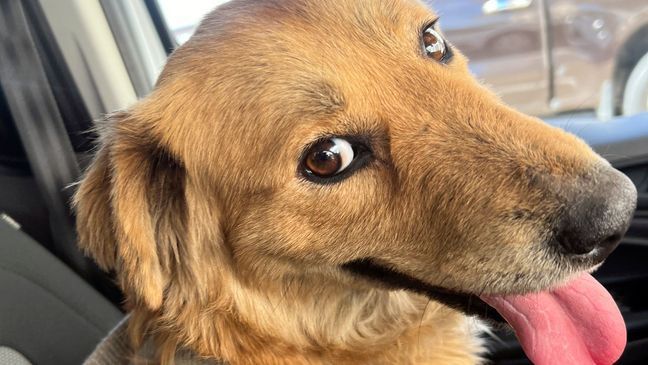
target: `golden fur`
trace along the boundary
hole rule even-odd
[[[155,341],[159,363],[170,363],[179,346],[205,357],[225,360],[232,364],[477,364],[483,351],[470,320],[461,313],[414,293],[389,289],[340,269],[346,262],[369,257],[429,284],[472,293],[516,293],[542,289],[560,282],[577,270],[549,257],[539,243],[548,234],[547,220],[560,206],[540,179],[574,179],[595,167],[601,160],[580,140],[506,107],[469,74],[464,57],[457,50],[449,65],[442,65],[422,55],[419,38],[421,27],[436,17],[417,0],[233,0],[206,17],[194,37],[172,54],[154,92],[129,110],[113,114],[101,126],[100,148],[75,197],[80,245],[103,269],[115,271],[132,315],[130,331],[135,349],[148,337]],[[299,177],[298,166],[304,149],[323,136],[363,135],[370,143],[374,157],[368,166],[335,185],[316,185]]]

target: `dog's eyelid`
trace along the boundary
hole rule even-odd
[[[373,155],[373,153],[367,137],[357,135],[355,136],[331,136],[323,137],[308,145],[305,151],[302,155],[299,170],[299,176],[309,181],[322,185],[327,185],[339,182],[347,178],[366,165]],[[335,153],[339,158],[333,159],[329,152]],[[324,155],[320,155],[318,151],[325,151]]]
[[[423,22],[420,28],[419,34],[424,34],[427,29],[432,28],[436,30],[438,30],[438,22],[440,21],[440,17],[436,17],[436,18]]]

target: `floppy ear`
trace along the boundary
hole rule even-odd
[[[161,306],[171,269],[178,260],[179,245],[186,230],[185,171],[181,164],[143,129],[138,128],[139,124],[127,113],[119,113],[110,118],[101,134],[103,139],[100,148],[81,183],[74,199],[77,215],[77,228],[80,247],[95,260],[105,270],[115,270],[121,287],[129,300],[135,300],[154,310]]]

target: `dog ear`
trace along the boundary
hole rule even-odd
[[[103,139],[100,148],[81,183],[75,197],[79,246],[105,270],[115,270],[121,287],[129,300],[135,300],[154,310],[160,308],[173,264],[178,263],[179,245],[186,231],[185,171],[182,165],[144,129],[127,113],[119,113],[109,118],[101,134]]]

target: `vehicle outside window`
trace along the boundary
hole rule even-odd
[[[596,116],[605,121],[617,115],[630,115],[648,111],[648,3],[644,0],[593,0],[583,1],[559,0],[424,0],[440,14],[442,27],[449,41],[469,57],[473,73],[502,97],[505,102],[528,114],[546,116],[569,113],[570,117],[589,118]],[[158,0],[170,29],[179,45],[188,39],[203,16],[209,11],[228,0]]]

